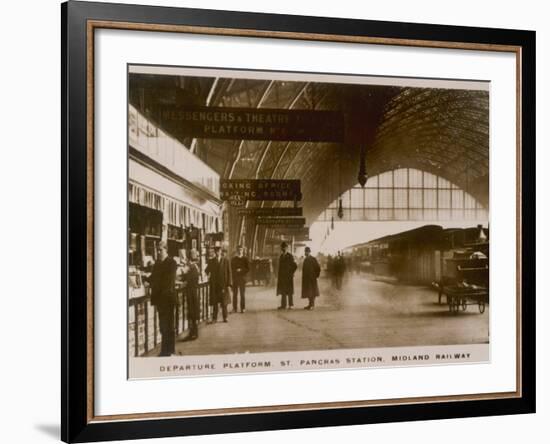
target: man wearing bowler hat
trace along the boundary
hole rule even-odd
[[[197,250],[192,250],[189,259],[184,265],[183,269],[184,273],[183,279],[185,287],[185,291],[187,306],[187,315],[189,326],[189,334],[184,340],[188,341],[197,339],[199,334],[200,306],[199,284],[200,272],[198,265],[199,255]]]
[[[313,310],[315,305],[315,298],[319,296],[319,291],[317,279],[319,278],[320,272],[320,266],[316,259],[312,256],[310,247],[305,247],[305,257],[302,268],[302,293],[301,297],[308,300],[308,305],[304,308],[307,310]]]
[[[160,356],[169,356],[175,353],[175,308],[177,301],[175,285],[177,265],[174,259],[168,256],[166,242],[160,241],[157,247],[157,259],[152,269],[151,275],[147,279],[151,288],[151,304],[157,307],[159,322],[159,326],[162,338]]]
[[[237,253],[231,260],[231,266],[233,282],[233,311],[237,313],[238,305],[238,294],[240,294],[240,309],[241,313],[244,313],[246,309],[245,299],[246,283],[246,276],[249,270],[249,263],[247,258],[244,254],[244,249],[240,244],[237,248]]]
[[[219,306],[221,304],[223,321],[228,322],[227,304],[229,303],[230,289],[232,285],[232,276],[230,263],[219,245],[214,248],[215,254],[214,258],[209,260],[205,271],[209,278],[210,303],[213,307],[213,315],[212,322],[217,322]]]
[[[288,246],[286,242],[281,242],[281,254],[279,260],[277,286],[277,295],[281,295],[281,304],[278,308],[279,310],[286,309],[291,309],[293,306],[293,299],[294,287],[293,282],[294,274],[297,268],[297,266],[291,253],[287,251]]]

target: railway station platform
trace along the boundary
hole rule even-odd
[[[304,310],[305,302],[300,296],[301,276],[297,272],[295,280],[294,310],[277,310],[280,300],[275,294],[275,287],[247,287],[246,300],[246,313],[230,313],[227,323],[200,324],[199,339],[192,341],[183,341],[187,331],[177,338],[176,355],[206,355],[217,354],[339,349],[489,343],[489,309],[481,315],[475,306],[470,308],[457,314],[450,313],[447,305],[438,303],[437,291],[424,286],[404,285],[395,281],[378,279],[369,274],[349,274],[341,290],[332,289],[329,279],[319,278],[320,294],[313,311]],[[156,356],[159,351],[155,347],[147,356]]]

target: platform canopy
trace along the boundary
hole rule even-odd
[[[366,152],[366,173],[368,177],[401,168],[412,168],[425,171],[447,180],[465,190],[484,206],[488,206],[489,124],[489,91],[477,90],[350,84],[212,77],[195,77],[170,75],[130,74],[130,103],[155,122],[165,131],[175,137],[226,179],[301,179],[303,214],[311,224],[337,196],[357,184],[361,147]],[[219,127],[212,127],[211,132],[199,131],[183,124],[175,112],[217,112],[202,115],[220,125],[232,123],[224,112],[229,108],[251,116],[260,127],[257,134],[247,133],[239,137],[240,128],[227,128],[227,134],[220,134]],[[293,130],[284,131],[284,110],[292,112],[288,119],[310,119],[310,126],[322,127],[324,120],[333,122],[330,133],[338,135],[325,142],[311,135],[316,132],[307,128],[299,135]],[[249,202],[250,207],[291,206],[292,202]],[[232,119],[244,119],[244,114],[235,114]],[[268,140],[270,130],[275,140]],[[312,111],[325,113],[307,114]]]

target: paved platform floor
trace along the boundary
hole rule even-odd
[[[400,284],[395,282],[380,280],[364,275],[350,275],[340,291],[332,289],[328,279],[320,278],[319,283],[321,295],[317,300],[315,310],[311,311],[302,310],[306,303],[300,296],[301,275],[297,274],[295,278],[296,291],[293,310],[277,310],[280,300],[275,295],[275,287],[247,287],[247,313],[231,313],[228,323],[219,322],[212,324],[200,324],[198,340],[186,342],[182,341],[187,332],[178,338],[175,353],[183,355],[199,355],[267,352],[276,351],[325,350],[330,349],[485,343],[489,340],[489,309],[483,314],[479,313],[477,306],[469,306],[465,312],[460,312],[456,315],[450,313],[447,306],[437,304],[437,293],[430,288]],[[156,355],[154,350],[149,355]]]

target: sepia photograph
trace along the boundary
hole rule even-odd
[[[128,293],[127,342],[129,378],[166,378],[246,373],[312,371],[377,367],[449,365],[490,362],[489,258],[490,254],[489,137],[490,81],[465,79],[436,79],[128,64],[127,70],[128,206]]]

